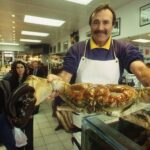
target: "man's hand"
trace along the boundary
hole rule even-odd
[[[50,83],[54,80],[62,80],[62,78],[58,76],[53,74],[49,74],[47,77],[48,82],[50,82]]]
[[[62,79],[58,76],[53,74],[49,74],[47,77],[47,81],[50,83],[51,83],[55,80],[59,80],[62,81]],[[59,90],[53,90],[53,92],[46,98],[51,99],[52,99],[52,100],[59,95]]]
[[[52,93],[50,94],[48,98],[53,99],[57,96],[59,95],[61,89],[61,93],[62,92],[65,85],[68,85],[64,83],[69,83],[70,79],[71,81],[72,74],[69,73],[65,71],[62,71],[62,72],[58,74],[58,76],[53,74],[49,74],[47,77],[47,80],[50,84],[51,82],[54,89]]]

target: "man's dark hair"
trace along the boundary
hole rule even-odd
[[[105,5],[101,5],[96,8],[91,14],[89,18],[89,25],[91,25],[93,14],[95,14],[103,10],[106,10],[107,9],[111,11],[113,16],[113,19],[112,24],[115,25],[116,21],[116,15],[113,9],[107,4]]]

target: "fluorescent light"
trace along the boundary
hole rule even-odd
[[[0,42],[0,45],[20,45],[17,43],[10,43]]]
[[[13,54],[13,52],[9,51],[5,51],[2,53],[7,54]]]
[[[24,35],[38,36],[40,36],[45,37],[49,35],[49,33],[38,32],[26,31],[22,31],[21,34]]]
[[[63,25],[65,21],[61,20],[51,19],[47,18],[43,18],[34,16],[25,15],[24,20],[24,22],[30,23],[43,25],[54,26],[58,27],[62,25],[62,23]]]
[[[149,43],[150,41],[150,40],[144,39],[136,39],[131,41],[142,43]]]
[[[87,5],[93,0],[65,0],[67,1],[80,4],[83,5]]]
[[[41,41],[42,40],[37,40],[29,39],[21,39],[19,40],[23,42],[27,42],[40,43]]]
[[[13,17],[15,17],[15,14],[10,15]]]

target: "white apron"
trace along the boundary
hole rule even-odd
[[[118,82],[120,75],[119,62],[117,57],[116,56],[115,51],[114,53],[115,59],[111,60],[103,60],[105,61],[97,60],[92,60],[85,57],[86,49],[86,45],[85,47],[84,54],[80,61],[79,66],[77,70],[77,75],[76,82],[79,83],[85,83],[102,84],[118,84]]]
[[[86,41],[84,52],[84,54],[80,61],[79,66],[77,70],[77,74],[76,83],[85,83],[102,84],[118,84],[118,82],[120,75],[119,62],[117,57],[116,56],[115,51],[114,53],[115,59],[111,60],[107,60],[103,61],[99,60],[92,60],[85,57],[87,43]],[[81,128],[82,121],[82,117],[87,116],[87,114],[79,113],[81,114],[75,115],[77,114],[73,114],[73,124]],[[113,40],[112,43],[113,45]]]

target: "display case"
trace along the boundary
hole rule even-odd
[[[116,118],[106,117],[99,115],[95,115],[93,116],[86,117],[83,119],[82,130],[82,140],[81,144],[82,150],[143,150],[142,146],[134,141],[136,140],[136,139],[139,135],[144,129],[143,128],[136,125],[130,123],[122,119]],[[102,119],[105,118],[104,120]]]
[[[60,73],[62,71],[63,65],[63,60],[64,62],[63,58],[64,60],[64,55],[66,54],[62,53],[60,54],[52,54],[50,57],[50,61],[49,66],[50,64],[49,68],[52,74],[56,74],[56,75]]]

